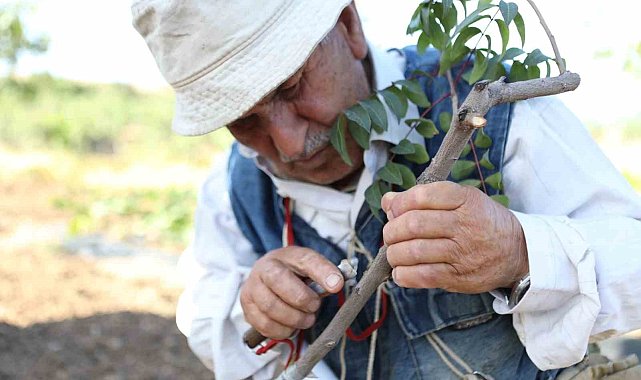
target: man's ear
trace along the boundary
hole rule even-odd
[[[337,26],[343,26],[346,40],[355,58],[362,61],[367,55],[368,49],[365,37],[362,29],[362,25],[357,11],[354,2],[352,2],[345,8],[343,10],[338,20]]]

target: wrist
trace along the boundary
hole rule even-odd
[[[518,285],[520,281],[529,275],[530,267],[529,269],[528,251],[524,232],[521,225],[516,217],[513,215],[515,226],[514,230],[516,231],[515,235],[514,252],[513,250],[515,256],[513,274],[510,280],[508,287],[512,289]]]

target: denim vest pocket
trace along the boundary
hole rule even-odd
[[[448,292],[442,289],[412,289],[399,287],[389,280],[386,287],[392,300],[393,309],[404,332],[410,339],[418,338],[428,333],[448,327],[461,327],[465,325],[472,326],[488,321],[494,313],[492,306],[493,297],[487,293],[474,295]]]

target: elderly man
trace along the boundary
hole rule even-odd
[[[198,136],[226,126],[236,140],[227,162],[218,165],[204,184],[197,204],[195,240],[180,261],[190,280],[178,306],[178,323],[194,351],[219,379],[273,378],[290,355],[290,348],[283,342],[259,357],[242,343],[242,333],[252,326],[269,338],[286,339],[300,330],[308,341],[315,339],[335,313],[347,287],[336,265],[343,257],[358,260],[359,276],[383,240],[387,245],[394,276],[365,307],[341,342],[314,371],[319,376],[344,376],[355,379],[445,378],[547,379],[584,358],[590,337],[601,337],[641,327],[641,282],[641,202],[629,185],[610,165],[573,115],[554,99],[539,99],[495,107],[488,115],[487,133],[494,142],[489,154],[504,177],[504,190],[513,203],[509,211],[477,189],[445,181],[385,195],[382,204],[389,220],[384,228],[364,204],[364,192],[386,160],[390,144],[396,144],[409,132],[403,123],[390,116],[388,132],[371,134],[371,147],[365,151],[348,136],[346,149],[354,165],[348,166],[329,143],[329,131],[339,112],[419,68],[432,72],[439,62],[434,50],[420,56],[411,48],[385,53],[368,47],[354,4],[346,0],[272,0],[268,1],[143,0],[133,3],[134,25],[147,42],[164,76],[176,91],[175,132]],[[432,99],[447,92],[442,80],[422,84]],[[433,155],[443,136],[427,142],[415,133],[408,138],[424,144]],[[312,279],[327,293],[322,298],[307,286]],[[446,101],[431,111],[432,116],[450,107]],[[416,117],[419,111],[412,105],[406,118]]]

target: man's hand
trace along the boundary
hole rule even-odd
[[[449,182],[437,182],[425,185],[418,185],[403,193],[386,193],[382,200],[382,206],[388,216],[389,221],[384,228],[383,235],[386,244],[388,262],[394,268],[392,273],[394,281],[400,286],[412,288],[442,288],[450,291],[464,293],[480,293],[502,287],[510,287],[520,278],[528,272],[527,251],[523,231],[516,217],[507,209],[494,201],[478,189]]]
[[[323,256],[313,250],[301,247],[292,246],[271,251],[256,261],[248,278],[242,287],[240,293],[240,299],[246,321],[265,337],[276,339],[283,339],[289,337],[297,329],[305,329],[311,327],[314,323],[316,318],[315,313],[321,305],[320,296],[307,286],[303,279],[308,278],[316,282],[324,288],[327,292],[336,293],[343,287],[343,277],[338,268]]]

